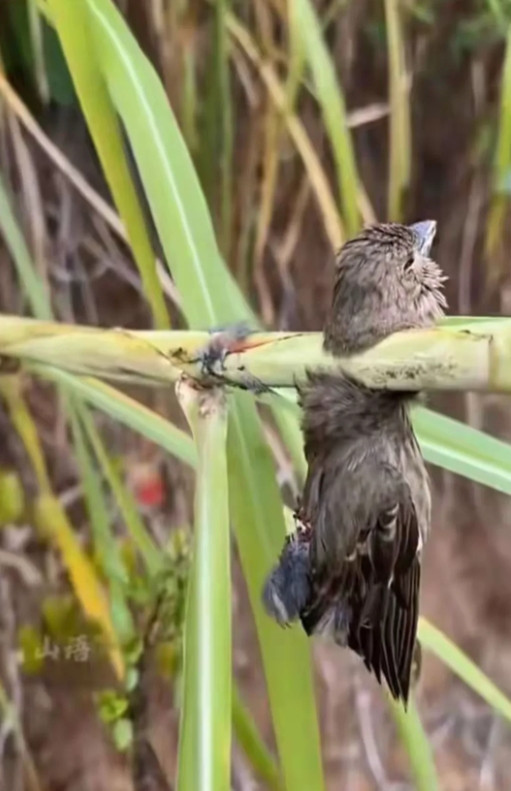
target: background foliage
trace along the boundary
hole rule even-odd
[[[511,740],[501,717],[509,720],[509,654],[507,501],[472,481],[509,494],[511,451],[490,434],[508,435],[507,401],[460,394],[432,404],[471,425],[422,409],[415,418],[425,456],[435,467],[435,534],[428,549],[423,602],[421,637],[427,652],[417,700],[408,715],[387,703],[353,658],[330,646],[317,647],[312,667],[309,644],[298,628],[283,633],[262,614],[259,598],[262,579],[280,549],[285,527],[281,496],[291,505],[305,473],[296,409],[279,401],[259,409],[248,395],[235,395],[228,417],[203,422],[189,404],[185,410],[198,446],[193,445],[178,405],[166,390],[119,389],[47,367],[31,367],[36,379],[6,368],[0,379],[2,432],[0,489],[1,551],[2,781],[6,787],[141,788],[149,779],[155,788],[249,788],[252,777],[271,788],[320,789],[324,787],[385,788],[402,779],[422,789],[504,788]],[[197,0],[112,3],[108,0],[22,0],[2,6],[0,225],[3,239],[0,298],[1,312],[107,327],[201,329],[244,318],[277,329],[320,329],[330,286],[332,249],[372,219],[438,219],[437,259],[450,276],[448,296],[452,312],[467,315],[509,313],[507,240],[510,149],[509,7],[506,2],[439,3],[258,0],[250,4]],[[233,684],[231,690],[229,613],[233,610]],[[189,466],[199,466],[193,511]],[[230,575],[227,507],[235,539]]]

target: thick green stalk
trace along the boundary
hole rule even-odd
[[[194,552],[187,604],[184,646],[184,694],[178,756],[178,791],[227,791],[230,787],[231,711],[231,600],[229,520],[226,453],[227,419],[226,396],[221,390],[200,391],[181,379],[177,388],[178,397],[194,435],[198,453],[195,502],[195,531]]]
[[[0,315],[0,354],[22,360],[48,364],[77,373],[122,381],[156,384],[174,381],[183,373],[199,381],[229,383],[256,388],[262,385],[274,388],[295,386],[310,368],[342,369],[369,387],[397,390],[475,390],[487,392],[511,392],[511,320],[491,320],[424,330],[410,330],[397,333],[361,354],[335,358],[323,351],[321,333],[255,333],[214,365],[213,376],[200,357],[212,336],[204,332],[159,332],[93,328],[39,321]]]

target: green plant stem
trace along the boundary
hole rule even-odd
[[[158,384],[174,381],[183,373],[199,381],[238,385],[256,390],[261,386],[272,388],[296,386],[310,368],[342,369],[369,387],[403,391],[436,390],[477,390],[487,392],[511,392],[511,319],[472,323],[466,327],[456,325],[424,330],[410,330],[394,334],[363,353],[347,357],[334,357],[323,351],[321,333],[255,333],[216,364],[212,376],[200,355],[210,343],[211,335],[201,332],[139,332],[115,329],[103,329],[51,323],[0,315],[0,355],[52,365],[82,374],[135,383]]]
[[[187,601],[184,646],[184,694],[179,742],[177,791],[225,791],[229,788],[231,736],[231,621],[230,548],[226,448],[227,424],[226,395],[220,390],[208,391],[198,390],[184,380],[180,380],[177,390],[179,400],[189,422],[197,445],[198,457],[195,503],[195,531],[194,552]]]
[[[409,185],[411,165],[410,122],[410,114],[404,46],[400,15],[400,5],[398,0],[384,0],[388,45],[389,77],[388,75],[390,104],[389,129],[390,150],[389,163],[389,176],[388,219],[394,221],[401,221],[403,216],[403,205],[405,192]]]

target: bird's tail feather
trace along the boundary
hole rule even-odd
[[[367,669],[374,674],[380,684],[384,677],[392,697],[407,703],[409,695],[413,660],[416,653],[416,636],[418,616],[418,600],[420,577],[420,563],[416,557],[406,572],[393,581],[391,585],[368,583],[355,563],[346,563],[342,575],[322,581],[321,585],[317,579],[311,586],[309,603],[301,612],[301,620],[307,634],[327,634],[340,644],[348,646],[361,656]]]

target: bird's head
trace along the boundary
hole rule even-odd
[[[337,256],[332,307],[325,326],[325,349],[340,354],[361,351],[397,331],[409,328],[432,326],[443,314],[447,304],[442,289],[446,278],[438,266],[429,256],[436,230],[436,221],[428,220],[407,226],[395,223],[378,224],[366,228],[342,247]]]

